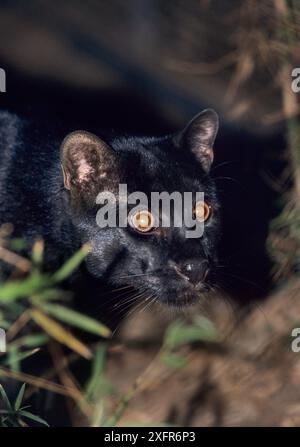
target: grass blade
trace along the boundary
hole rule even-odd
[[[43,313],[38,310],[32,310],[31,315],[32,319],[46,332],[52,337],[59,342],[65,345],[83,357],[87,359],[92,359],[92,353],[89,348],[76,338],[68,331],[64,329],[61,325],[47,316]]]
[[[211,342],[217,340],[217,332],[215,328],[211,322],[206,319],[202,318],[193,324],[185,324],[180,321],[176,321],[169,326],[166,332],[165,338],[165,342],[166,346],[172,349],[173,348],[199,341],[206,341]]]
[[[25,382],[21,387],[17,397],[15,401],[14,407],[15,411],[18,411],[20,408],[23,400],[25,389]]]
[[[7,395],[2,385],[0,383],[0,395],[6,406],[9,411],[13,411],[13,410]]]
[[[86,386],[86,390],[85,394],[88,399],[94,398],[104,383],[104,374],[106,355],[106,346],[102,344],[98,346],[95,352],[92,366],[92,370],[91,375]],[[105,387],[108,391],[109,386]]]
[[[73,273],[90,251],[90,244],[84,244],[81,249],[74,254],[71,258],[66,261],[52,277],[55,283],[60,282],[66,279]]]
[[[106,338],[110,336],[111,332],[109,328],[97,321],[87,316],[73,310],[65,307],[58,304],[46,304],[42,306],[44,312],[53,316],[59,320],[81,329],[99,336],[99,335]]]
[[[21,298],[25,298],[30,296],[38,291],[51,285],[51,281],[49,277],[45,275],[42,275],[34,271],[32,274],[23,280],[8,281],[0,287],[0,303],[6,304]]]
[[[18,414],[23,417],[25,417],[29,419],[39,423],[48,427],[49,427],[48,423],[44,420],[38,416],[31,413],[27,411],[21,410]]]
[[[8,350],[8,358],[3,361],[3,365],[9,365],[9,366],[12,371],[19,371],[19,369],[20,369],[18,364],[23,360],[35,354],[41,350],[37,348],[27,351],[19,352],[14,351],[14,347],[12,350],[13,353],[11,357],[11,349]]]

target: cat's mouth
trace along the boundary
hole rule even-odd
[[[170,307],[183,308],[204,301],[212,290],[211,281],[207,261],[198,261],[197,266],[191,262],[184,264],[185,268],[179,268],[177,264],[169,261],[165,267],[161,267],[157,269],[143,273],[134,273],[123,276],[114,276],[114,285],[120,287],[121,285],[122,294],[121,301],[128,299],[126,287],[130,288],[129,294],[133,304],[135,304],[135,299],[141,302],[141,309],[143,300],[150,308],[152,303],[159,303]],[[125,295],[123,295],[123,289],[125,285]]]
[[[167,306],[176,307],[184,307],[192,305],[202,301],[207,295],[211,289],[207,280],[209,272],[208,268],[205,268],[201,278],[192,276],[189,271],[185,272],[183,269],[179,269],[176,265],[173,266],[173,274],[170,272],[160,284],[159,301]]]
[[[190,306],[203,301],[203,300],[207,295],[210,291],[208,286],[204,283],[200,283],[196,285],[188,284],[184,287],[178,288],[174,290],[164,290],[161,294],[160,298],[160,302],[168,306],[180,308]]]
[[[168,307],[183,308],[202,302],[207,296],[211,290],[210,286],[207,283],[201,282],[193,284],[186,279],[177,280],[161,281],[153,276],[152,281],[148,276],[147,283],[139,284],[139,280],[134,283],[128,283],[124,286],[132,289],[131,299],[133,304],[135,304],[135,296],[140,303],[141,301],[141,309],[144,301],[146,307],[151,307],[151,304],[158,303]]]

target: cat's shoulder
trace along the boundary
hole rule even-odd
[[[23,121],[20,117],[15,114],[5,110],[0,110],[0,137],[2,142],[6,140],[10,139],[17,135],[23,125]]]
[[[0,110],[0,161],[8,157],[9,154],[12,154],[19,143],[24,125],[24,120],[15,114],[5,110]]]

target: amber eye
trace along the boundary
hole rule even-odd
[[[200,202],[197,202],[194,210],[196,219],[200,222],[206,222],[209,217],[211,213],[211,208],[207,203],[203,201],[198,201]]]
[[[135,214],[131,215],[129,221],[130,225],[136,230],[140,232],[145,233],[150,232],[154,227],[154,218],[152,214],[147,210],[138,210]]]

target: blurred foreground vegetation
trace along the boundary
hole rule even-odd
[[[96,426],[113,426],[117,425],[129,401],[141,390],[146,388],[158,364],[162,364],[168,369],[183,369],[188,362],[188,354],[185,348],[191,343],[198,341],[216,342],[217,338],[216,329],[209,320],[198,316],[191,325],[176,320],[167,328],[158,351],[145,370],[137,377],[132,386],[124,395],[120,395],[114,387],[106,373],[106,358],[110,351],[115,349],[110,330],[100,322],[78,312],[72,308],[72,295],[60,286],[77,269],[88,253],[89,247],[85,246],[55,272],[51,275],[43,272],[43,243],[40,239],[33,245],[30,259],[22,256],[17,252],[24,247],[24,241],[8,238],[11,226],[4,225],[0,230],[0,258],[3,266],[8,264],[13,268],[9,276],[0,282],[0,327],[6,330],[7,342],[6,353],[0,353],[0,426],[21,426],[47,424],[39,415],[32,414],[25,401],[41,389],[61,395],[72,401],[72,408],[83,425]],[[40,376],[23,371],[24,362],[35,359],[30,365],[37,365],[40,371],[40,355],[46,352],[52,360]],[[90,375],[82,386],[79,378],[74,376],[69,367],[80,359],[89,363]],[[88,332],[99,339],[90,345],[83,340]],[[9,393],[6,389],[7,385],[12,383],[16,386],[8,385]]]

